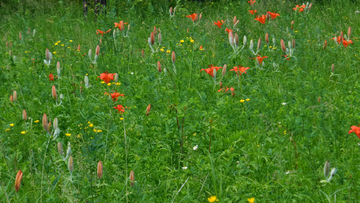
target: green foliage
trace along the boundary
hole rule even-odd
[[[360,116],[358,54],[359,19],[351,2],[334,1],[322,6],[314,4],[309,12],[294,12],[295,3],[280,0],[263,2],[257,1],[252,8],[246,1],[237,2],[227,1],[214,2],[166,1],[159,3],[148,1],[108,1],[107,9],[95,18],[93,5],[89,5],[88,17],[84,19],[82,7],[77,3],[61,2],[31,3],[40,7],[19,6],[17,12],[6,15],[1,19],[0,74],[1,87],[0,114],[0,183],[1,189],[0,198],[4,201],[37,202],[207,202],[210,196],[215,196],[222,202],[245,202],[253,196],[256,202],[333,202],[335,197],[338,202],[354,202],[359,199],[358,140],[354,133],[347,134],[351,127],[359,124]],[[330,39],[345,31],[352,26],[351,44],[346,48]],[[269,11],[275,11],[281,15],[263,24],[254,20],[255,16],[248,12],[254,8],[259,16]],[[259,37],[263,40],[258,53],[265,57],[263,66],[258,64],[248,46],[253,39],[255,53]],[[279,44],[282,38],[286,43],[295,39],[296,45],[291,56],[284,57],[285,53]],[[330,181],[324,181],[323,168],[327,159],[337,172]],[[155,44],[150,47],[147,41],[155,25],[162,36],[161,45],[156,34]],[[238,35],[240,43],[238,48],[231,47],[226,27]],[[204,71],[211,64],[216,67],[227,65],[227,71],[218,70],[214,78]],[[102,81],[105,72],[118,74],[118,79],[107,84]],[[23,175],[19,192],[14,191],[15,177],[20,169]],[[70,142],[74,171],[69,172],[67,150]],[[51,136],[42,127],[43,113],[47,113]],[[239,65],[250,68],[240,75],[230,69]],[[49,67],[44,62],[47,47],[53,55]],[[201,21],[194,22],[186,16],[195,13],[202,14]],[[60,134],[55,138],[54,118],[59,119]],[[103,165],[102,178],[98,178],[97,165],[100,160]],[[113,25],[121,21],[125,22],[123,32]],[[170,17],[169,6],[176,6],[176,14]],[[221,29],[212,22],[226,19]],[[17,101],[9,101],[13,91],[17,91]],[[135,176],[134,186],[128,176],[133,169]],[[62,143],[64,155],[58,153],[58,143]],[[110,98],[115,91],[125,97]],[[113,108],[118,105],[124,106],[124,113]],[[57,99],[53,98],[52,85],[56,87]],[[174,65],[171,56],[173,51],[177,55]],[[234,15],[240,22],[236,25],[232,24]],[[99,56],[95,59],[97,45],[100,45]],[[265,33],[269,33],[269,44],[265,42]],[[247,44],[242,48],[244,34],[247,38]],[[23,110],[27,111],[27,121],[23,120]],[[109,31],[102,36],[95,31]],[[56,73],[59,60],[61,73]],[[90,80],[88,85],[84,80],[85,75]],[[158,61],[161,65],[161,72],[158,71]],[[322,48],[326,39],[327,49]],[[272,37],[276,42],[274,48]]]

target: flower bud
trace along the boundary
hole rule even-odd
[[[34,28],[33,33],[33,37],[35,37],[36,31]]]
[[[117,83],[118,79],[118,74],[116,73],[114,73],[114,82]]]
[[[289,40],[288,43],[289,51],[291,48],[291,42]]]
[[[272,38],[273,43],[273,47],[275,47],[276,43],[276,42],[275,38]]]
[[[88,55],[91,60],[92,51],[93,50],[89,49],[88,54]]]
[[[286,52],[286,49],[283,39],[281,39],[281,47],[284,52]]]
[[[265,38],[266,43],[269,44],[269,40],[268,33],[266,33]]]
[[[308,7],[308,11],[310,11],[312,6],[312,3],[310,3]]]
[[[223,77],[226,73],[227,67],[227,64],[224,64],[222,72]]]
[[[135,180],[134,176],[134,172],[135,171],[131,170],[129,180],[130,178],[130,182],[131,186],[134,186],[134,182]]]
[[[77,50],[79,53],[81,51],[81,47],[79,43]]]
[[[22,40],[21,30],[19,33],[19,40]]]
[[[141,50],[141,54],[144,59],[144,50]]]
[[[73,157],[70,155],[68,162],[68,168],[70,173],[72,173],[74,165],[73,167]]]
[[[171,56],[172,62],[174,65],[176,60],[175,54],[174,50],[172,53],[172,58]]]
[[[235,26],[237,19],[237,17],[235,15],[233,19],[233,23]]]
[[[89,79],[87,75],[85,75],[84,80],[85,86],[88,87],[89,87]]]
[[[169,10],[170,16],[174,15],[173,14],[173,8],[171,6]]]
[[[295,48],[296,43],[295,45],[295,39],[293,39],[292,44],[292,48]]]
[[[246,35],[244,35],[243,40],[244,47],[246,45],[247,41]]]
[[[58,60],[57,64],[56,68],[57,66],[57,73],[59,77],[61,72],[60,66],[60,62]]]
[[[261,42],[262,42],[261,38],[259,38],[257,46],[257,50],[259,50],[261,47]]]
[[[199,21],[200,21],[202,17],[202,13],[200,13],[199,16]]]
[[[158,41],[160,46],[162,40],[162,36],[160,32],[159,32],[158,37]]]
[[[96,61],[99,55],[100,50],[100,46],[98,45],[97,44],[95,56],[95,61]]]
[[[152,32],[151,31],[150,40],[151,45],[154,45],[155,41],[154,40],[154,33]]]
[[[119,22],[119,27],[120,31],[123,31],[124,29],[124,22],[122,21]]]
[[[71,154],[71,145],[69,141],[68,145],[66,157],[69,157]]]
[[[237,33],[235,33],[234,42],[237,48],[238,45],[239,47],[239,39]]]
[[[329,161],[326,161],[324,168],[324,175],[326,179],[328,178],[330,170],[330,165]]]
[[[327,46],[327,41],[325,40],[323,48],[325,51]]]
[[[250,50],[253,50],[253,40],[250,41],[250,47],[249,45]]]
[[[161,65],[159,61],[157,63],[158,72],[161,73]]]
[[[57,99],[57,97],[56,88],[54,84],[52,87],[52,96],[56,101]]]
[[[103,166],[101,161],[99,161],[97,167],[97,175],[99,179],[101,179],[103,172]]]
[[[63,157],[64,153],[63,155],[63,147],[62,143],[59,142],[57,145],[58,150],[59,154]]]
[[[148,113],[146,115],[148,116],[150,112],[151,108],[151,104],[149,104],[146,109],[146,113]]]
[[[13,98],[13,102],[16,102],[17,100],[17,91],[15,89],[13,92],[13,96],[12,94]]]
[[[58,128],[58,118],[55,118],[53,121],[53,127],[54,129]]]
[[[349,27],[348,30],[347,34],[348,36],[348,40],[350,40],[351,31],[351,27]]]
[[[342,42],[344,38],[343,37],[343,31],[341,31],[340,36],[340,44]]]
[[[293,20],[291,23],[291,28],[293,31],[293,26],[294,22]]]
[[[43,115],[43,117],[42,122],[44,130],[47,132],[49,132],[49,126],[47,116],[45,112]]]
[[[331,70],[333,73],[335,69],[334,68],[334,64],[332,64],[331,69]]]
[[[27,114],[26,110],[23,110],[22,114],[22,118],[26,121],[27,119]]]
[[[21,170],[19,170],[16,176],[15,181],[15,188],[16,192],[18,192],[20,188],[22,178],[23,174]]]
[[[232,34],[231,30],[228,35],[229,35],[229,42],[232,47],[234,44],[233,32]]]
[[[216,78],[217,73],[216,69],[213,69],[213,73],[215,80]]]
[[[45,53],[46,57],[46,60],[49,61],[51,60],[52,56],[52,55],[48,48],[47,48]]]

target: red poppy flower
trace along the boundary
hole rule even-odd
[[[227,92],[229,89],[227,85],[226,88],[221,88],[217,91],[219,92],[223,91]]]
[[[191,19],[192,19],[193,23],[194,22],[198,20],[198,14],[194,13],[190,15],[185,16],[187,17]]]
[[[54,81],[54,75],[50,73],[49,76],[49,81]]]
[[[356,134],[359,139],[360,139],[360,128],[357,126],[351,126],[351,130],[348,132],[349,134],[353,132]]]
[[[261,57],[262,56],[258,56],[256,57],[260,65],[261,64],[262,64],[264,58],[269,58],[267,56]],[[251,58],[254,59],[256,58]]]
[[[268,12],[266,13],[270,14],[272,20],[273,20],[278,16],[280,16],[280,14],[276,13]]]
[[[199,50],[204,50],[202,44],[199,48]]]
[[[241,65],[239,66],[232,67],[234,68],[229,71],[235,71],[236,73],[241,75],[243,73],[248,73],[245,71],[249,69],[249,67],[242,67]]]
[[[306,7],[306,5],[301,5],[303,6],[296,5],[296,7],[292,9],[295,11],[302,12],[303,12],[303,11]]]
[[[336,37],[337,42],[340,44],[341,40],[341,36],[337,36],[339,37]],[[335,36],[334,38],[331,38],[331,40],[335,40]]]
[[[233,32],[233,30],[227,28],[224,30],[228,33]]]
[[[256,11],[258,10],[249,10],[249,13],[253,15],[258,12]]]
[[[249,4],[252,5],[257,1],[255,0],[252,0],[248,1]]]
[[[125,97],[124,95],[117,92],[113,92],[115,93],[111,93],[111,98],[112,96],[113,101],[117,101],[118,99],[116,98],[120,96]]]
[[[96,30],[97,35],[100,34],[103,36],[105,33],[108,33],[112,30],[110,29],[106,31]]]
[[[288,55],[281,55],[284,56],[286,60],[289,60],[290,58],[289,59]]]
[[[343,40],[342,43],[345,48],[351,43],[352,44],[353,44],[352,40],[346,41],[347,40]]]
[[[129,24],[126,22],[121,21],[118,23],[115,22],[114,25],[114,27],[118,27],[121,32],[123,29],[123,25]]]
[[[220,21],[219,19],[218,21],[213,23],[216,25],[221,29],[222,24],[226,21],[222,20]]]
[[[107,71],[101,74],[99,75],[101,76],[99,76],[101,80],[102,80],[107,84],[112,80],[115,78],[113,76],[116,74],[112,73],[108,73]]]
[[[208,69],[201,69],[200,72],[202,71],[206,71],[206,73],[207,73],[212,77],[214,77],[214,69],[217,71],[223,67],[216,67],[211,65],[213,64],[210,64]]]
[[[118,113],[122,113],[125,112],[125,108],[121,105],[118,105],[113,108],[118,110]]]
[[[265,24],[266,18],[266,16],[264,15],[260,16],[262,17],[257,17],[255,20],[259,21],[260,23]]]

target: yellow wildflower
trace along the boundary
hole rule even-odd
[[[189,41],[192,43],[194,43],[194,40],[192,39]]]
[[[250,203],[254,203],[255,202],[255,198],[248,198],[248,202]]]
[[[79,135],[76,137],[80,138],[81,136],[81,134],[77,134]]]
[[[64,46],[64,44],[61,44],[61,46]]]
[[[89,127],[93,127],[93,124],[90,123]]]
[[[160,49],[161,52],[164,52],[164,49]]]
[[[10,127],[13,127],[14,126],[13,122],[11,125],[10,123]]]
[[[111,86],[111,83],[106,84],[109,86]]]
[[[246,101],[242,99],[241,98],[240,102],[243,103]]]
[[[53,54],[56,54],[58,52],[53,52]]]
[[[59,43],[55,43],[55,46],[59,45],[57,44]]]
[[[35,120],[34,123],[38,123],[39,121],[40,120]]]
[[[69,133],[64,134],[69,137],[70,136],[72,135]]]
[[[93,131],[96,132],[97,132],[96,128],[95,127]]]
[[[10,131],[10,129],[6,129],[5,132]]]
[[[69,40],[69,42],[73,42],[73,40]]]
[[[123,120],[125,118],[120,118],[120,120]]]
[[[121,83],[117,82],[116,84],[117,86],[121,85]]]
[[[286,135],[286,129],[284,132],[284,135]]]
[[[104,82],[106,81],[101,81],[102,84],[106,83]]]
[[[180,40],[181,43],[184,43],[184,40]]]
[[[21,134],[25,134],[26,132],[25,131],[21,131]]]
[[[102,132],[102,130],[97,130],[98,133]]]
[[[166,51],[168,54],[172,52],[169,50]]]
[[[216,196],[212,196],[208,198],[208,201],[211,203],[215,202],[217,199],[217,197]]]
[[[250,101],[249,97],[248,99],[247,97],[246,101]]]

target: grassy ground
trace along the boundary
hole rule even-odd
[[[256,1],[252,6],[244,0],[237,2],[200,3],[188,2],[171,2],[167,5],[155,5],[140,1],[136,3],[109,3],[107,15],[100,15],[95,23],[93,9],[89,6],[88,20],[84,22],[81,5],[66,5],[60,2],[43,10],[22,9],[1,18],[0,75],[0,127],[0,177],[2,202],[214,202],[233,202],[260,202],[356,202],[359,198],[359,141],[355,133],[348,134],[351,127],[359,124],[360,118],[359,47],[358,43],[360,14],[355,13],[359,5],[345,1],[333,1],[325,5],[313,4],[310,11],[297,12],[292,9],[297,5],[292,1]],[[273,20],[267,20],[264,25],[255,20],[255,15],[261,16],[269,11],[281,14]],[[232,29],[239,37],[239,46],[234,48],[229,44],[229,35],[224,28]],[[330,181],[325,181],[324,167],[326,161],[337,171]],[[345,47],[330,39],[340,35],[341,30],[352,43]],[[157,34],[151,49],[147,41],[155,27],[161,32],[162,40],[159,46]],[[201,69],[208,69],[210,64],[221,68],[227,63],[227,70],[219,69],[214,77]],[[118,79],[107,84],[102,80],[106,71],[118,74]],[[194,22],[185,16],[202,12],[202,20]],[[44,63],[46,48],[53,54],[50,66]],[[250,68],[240,74],[230,70],[239,65]],[[280,42],[282,38],[289,53],[288,40],[291,45],[291,56],[283,51]],[[48,134],[44,127],[44,112],[51,123]],[[120,21],[127,22],[122,32],[113,25]],[[172,18],[167,10],[176,4],[176,12]],[[59,136],[54,137],[56,124],[54,118],[58,119]],[[219,20],[227,20],[220,28],[213,23]],[[16,184],[16,175],[22,173],[21,185]],[[253,57],[266,56],[261,65]],[[116,99],[111,99],[111,93],[124,94]],[[58,143],[62,143],[64,154],[59,154]],[[119,105],[124,106],[124,113],[113,108]],[[101,179],[98,167],[100,160],[103,166]],[[102,36],[95,32],[113,29]],[[101,50],[95,63],[97,44]],[[240,21],[234,26],[234,15]],[[264,40],[267,32],[269,37],[269,44]],[[257,51],[259,37],[263,41]],[[23,109],[27,115],[27,120],[23,120]],[[253,15],[248,11],[257,9],[257,13]],[[177,57],[172,63],[172,51]],[[350,40],[347,33],[349,26],[351,30]],[[56,65],[60,61],[60,75]],[[89,80],[89,85],[84,81],[85,75]],[[69,145],[72,151],[65,155]],[[14,185],[20,186],[17,193]],[[158,72],[158,61],[162,71]],[[325,39],[328,45],[324,51]],[[250,49],[252,39],[254,49]],[[291,44],[295,39],[295,49]],[[247,39],[243,45],[244,35]]]

